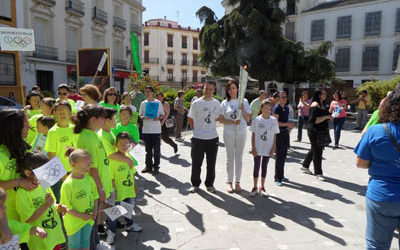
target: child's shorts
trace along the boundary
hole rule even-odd
[[[68,248],[72,249],[81,248],[89,248],[90,246],[91,233],[92,229],[92,225],[88,224],[87,224],[82,228],[79,231],[73,235],[68,237]]]

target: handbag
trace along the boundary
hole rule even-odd
[[[168,118],[167,120],[166,118],[165,124],[166,128],[172,128],[174,125],[174,120],[172,118]]]
[[[330,136],[329,129],[324,129],[326,130],[317,130],[316,133],[316,142],[318,147],[325,147],[329,145],[332,141]]]
[[[394,138],[392,134],[388,128],[387,125],[387,123],[383,123],[383,126],[385,131],[389,137],[395,147],[399,153],[400,155],[400,147]]]

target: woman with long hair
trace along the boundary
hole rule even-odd
[[[241,192],[240,182],[242,167],[242,161],[247,134],[247,122],[249,122],[251,117],[251,109],[247,99],[243,99],[243,101],[239,106],[238,95],[238,83],[235,81],[229,81],[227,85],[225,86],[226,98],[220,105],[220,122],[224,124],[224,132],[223,136],[227,155],[227,163],[226,167],[227,173],[227,189],[228,193],[233,193],[233,188],[232,184],[234,180],[234,174],[235,176],[235,192]],[[242,112],[239,118],[239,110]]]
[[[335,91],[332,102],[331,101],[329,112],[334,114],[337,113],[334,117],[333,121],[334,131],[335,144],[335,148],[339,148],[339,143],[341,132],[342,129],[346,118],[346,110],[347,102],[346,100],[342,98],[342,95],[340,91]]]
[[[326,103],[327,94],[325,90],[318,89],[314,91],[310,108],[310,114],[308,126],[308,136],[311,144],[311,148],[303,161],[301,170],[305,173],[312,174],[309,168],[312,161],[314,165],[314,173],[319,181],[323,181],[325,180],[323,176],[322,165],[322,156],[324,147],[317,143],[317,135],[319,131],[329,130],[329,120],[333,119],[328,110]]]

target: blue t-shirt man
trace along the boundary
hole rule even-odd
[[[370,127],[362,138],[357,146],[354,150],[355,154],[360,158],[367,161],[370,161],[369,173],[370,177],[366,197],[371,200],[378,202],[400,202],[400,155],[394,146],[388,135],[386,133],[381,123]],[[394,138],[396,138],[399,145],[400,143],[399,139],[400,137],[400,124],[387,123],[387,125]]]
[[[274,108],[273,109],[273,114],[275,114],[279,115],[278,122],[287,123],[289,119],[289,109],[287,105],[286,104],[283,108],[280,104],[276,104]],[[286,126],[282,127],[279,127],[280,131],[288,131],[288,127]]]

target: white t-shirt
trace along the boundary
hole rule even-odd
[[[216,120],[219,116],[220,102],[213,98],[209,101],[206,101],[203,96],[192,103],[189,111],[188,116],[193,119],[194,125],[193,138],[196,138],[205,140],[209,140],[218,137],[218,134],[216,128]]]
[[[230,120],[232,121],[238,119],[237,116],[239,109],[238,100],[236,99],[232,99],[229,101],[225,100],[221,102],[220,109],[220,115],[223,115],[226,120]],[[241,133],[246,133],[246,129],[247,125],[242,112],[241,117],[241,123],[240,121],[238,132]],[[236,127],[238,126],[231,124],[224,124],[224,132],[233,133],[237,132],[236,131]],[[248,102],[247,99],[243,99],[244,108],[245,112],[249,114],[251,114],[251,110]]]
[[[258,115],[252,122],[250,129],[251,132],[255,133],[255,144],[257,155],[262,156],[267,156],[269,157],[271,149],[272,149],[274,141],[274,136],[280,132],[278,122],[276,118],[272,116],[268,119],[263,119],[262,115]]]
[[[152,119],[144,119],[143,122],[142,133],[145,134],[160,134],[161,132],[161,125],[160,120],[155,121]],[[140,116],[144,116],[146,109],[146,105],[149,101],[148,100],[144,100],[140,105],[139,114]],[[159,117],[165,114],[164,111],[162,103],[158,100],[157,101],[156,99],[151,102],[153,103],[159,103],[158,108],[158,117]]]

